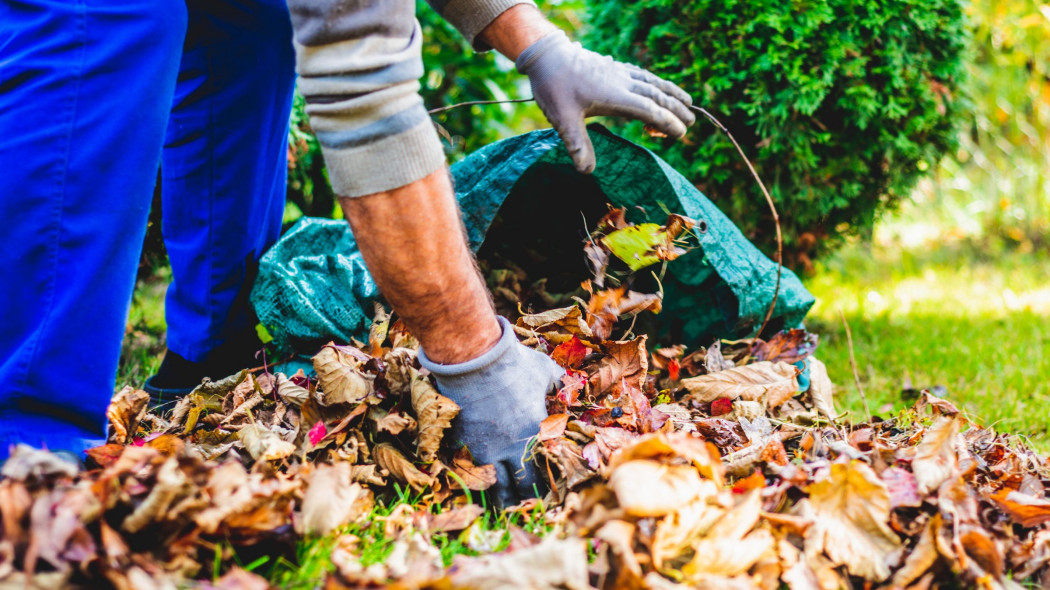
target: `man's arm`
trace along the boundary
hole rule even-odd
[[[451,435],[468,445],[477,460],[498,466],[497,504],[508,505],[533,495],[540,478],[522,462],[526,443],[546,416],[545,395],[565,372],[545,355],[520,345],[506,320],[498,320],[466,242],[440,143],[418,94],[422,66],[419,33],[412,0],[289,0],[295,31],[300,86],[335,189],[367,265],[381,291],[421,343],[419,362],[435,376],[439,389],[462,406]],[[608,114],[624,114],[624,104],[639,102],[631,89],[643,88],[622,63],[612,65],[614,94],[588,89],[560,92],[558,84],[600,86],[610,81],[593,79],[609,64],[594,61],[602,58],[573,45],[532,7],[515,0],[433,0],[476,46],[489,44],[518,61],[519,69],[530,76],[538,102],[567,143],[580,169],[587,171],[586,152],[590,146],[582,120],[588,114],[607,114],[595,105],[612,100]]]

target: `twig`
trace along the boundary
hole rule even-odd
[[[428,114],[432,115],[441,113],[465,106],[484,105],[496,104],[519,103],[529,102],[534,100],[533,96],[528,98],[500,100],[488,100],[468,101],[428,110]]]
[[[850,362],[851,367],[857,389],[862,400],[868,421],[870,422],[872,417],[871,411],[860,381],[859,375],[855,359],[854,350],[850,327],[842,310],[840,307],[839,311],[846,333]]]
[[[704,108],[690,105],[692,109],[702,114],[725,134],[731,141],[740,155],[743,159],[760,188],[766,200],[772,214],[775,224],[777,244],[777,272],[776,285],[773,297],[760,328],[756,334],[759,338],[767,326],[774,312],[779,294],[783,269],[782,260],[783,243],[779,216],[773,200],[770,194],[750,161],[735,138],[722,123]]]

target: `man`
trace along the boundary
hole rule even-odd
[[[521,467],[525,444],[545,416],[544,396],[562,373],[546,356],[521,346],[504,320],[498,319],[464,238],[440,143],[418,94],[421,40],[412,0],[290,0],[300,87],[322,148],[332,183],[377,285],[421,343],[420,362],[435,376],[439,389],[462,406],[453,435],[467,444],[479,461],[498,465],[498,503],[508,505],[535,494],[535,474]],[[101,234],[137,254],[150,184],[139,177],[136,185],[114,194],[113,189],[69,185],[75,167],[56,155],[51,167],[1,180],[4,219],[21,218],[12,202],[34,192],[34,182],[50,182],[39,212],[52,226],[26,219],[34,228],[0,244],[9,268],[38,281],[31,296],[6,283],[0,292],[6,309],[31,310],[12,322],[15,336],[0,335],[0,443],[22,441],[77,450],[85,437],[99,436],[119,346],[119,313],[91,319],[92,332],[85,334],[83,322],[92,313],[79,298],[128,304],[134,265],[127,253],[102,252],[120,259],[120,269],[107,270],[101,261],[80,269],[77,248]],[[580,172],[590,172],[596,164],[583,119],[590,114],[636,117],[672,136],[681,136],[693,121],[688,98],[679,88],[642,70],[584,50],[551,25],[528,0],[436,0],[431,3],[479,49],[496,48],[529,77],[538,104],[559,133]],[[128,100],[124,111],[135,113],[149,92],[129,93],[123,85],[155,84],[161,96],[176,86],[174,116],[184,104],[208,103],[195,114],[207,121],[180,122],[200,134],[215,134],[217,102],[227,103],[229,116],[244,126],[257,125],[223,94],[229,79],[205,79],[183,90],[184,82],[216,60],[224,63],[229,45],[209,53],[202,66],[180,67],[178,84],[153,70],[154,80],[93,79],[111,73],[100,63],[78,82],[100,87],[96,99],[112,93]],[[12,137],[33,131],[4,112],[5,103],[27,117],[34,108],[0,97],[0,168],[5,170],[37,143]],[[199,6],[189,2],[190,40],[196,11],[221,40],[241,39],[235,26],[248,16],[243,5]],[[257,26],[271,35],[268,50],[256,46],[235,56],[255,66],[245,68],[252,77],[268,68],[276,79],[285,80],[282,28]],[[242,327],[218,321],[201,325],[217,335],[195,350],[169,336],[169,349],[192,363],[214,364],[215,351],[227,346]],[[163,158],[165,204],[180,197],[169,194],[168,172],[186,162],[168,157],[168,150],[182,148],[199,137],[169,124]],[[226,211],[200,224],[211,243],[219,233],[259,223]],[[180,272],[167,235],[175,284],[195,279],[218,263],[208,254]],[[286,117],[287,85],[272,81],[270,86],[231,100],[273,100]],[[229,176],[222,157],[208,157],[191,169],[211,182]],[[98,199],[116,199],[107,211],[126,209],[129,197],[137,198],[135,214],[98,223]],[[236,295],[226,307],[202,295],[196,312],[237,316]],[[0,88],[12,87],[23,102],[31,99],[21,72],[0,77]],[[237,294],[248,277],[248,270],[238,270],[212,291]],[[99,294],[99,285],[88,286],[96,275],[116,272],[117,293]],[[0,64],[13,59],[2,39],[23,37],[0,18]],[[179,33],[155,26],[138,44],[167,43]],[[73,221],[64,215],[70,188],[94,194],[78,197]],[[76,108],[76,99],[49,103],[53,118]],[[229,154],[233,159],[260,146],[238,141]],[[67,15],[67,27],[83,27],[82,13]],[[261,250],[240,248],[241,260],[256,260]],[[45,136],[72,155],[80,146]],[[33,420],[32,429],[18,430],[14,420]],[[68,136],[82,128],[75,123],[60,130]],[[159,114],[154,114],[149,131],[157,136]],[[136,163],[153,171],[146,163],[159,146]],[[62,437],[38,428],[60,426]],[[134,236],[114,238],[126,226]],[[20,24],[44,28],[37,18]],[[128,0],[129,10],[148,11]],[[180,329],[168,312],[171,332]],[[271,171],[266,183],[282,174]],[[167,61],[154,67],[173,69]]]

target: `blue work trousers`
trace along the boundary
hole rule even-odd
[[[295,80],[291,25],[284,0],[5,0],[0,3],[0,274],[0,458],[17,442],[76,452],[104,437],[105,411],[110,400],[158,167],[162,177],[163,233],[174,276],[166,301],[169,349],[191,360],[200,360],[217,345],[251,328],[247,296],[252,266],[279,234],[285,195],[288,120]]]

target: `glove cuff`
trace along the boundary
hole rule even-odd
[[[421,366],[429,371],[438,378],[456,378],[479,372],[499,361],[519,344],[510,322],[501,316],[496,316],[502,331],[501,337],[492,348],[480,356],[462,363],[452,364],[443,364],[437,363],[428,358],[423,350],[419,349],[418,358]]]
[[[518,72],[524,75],[529,75],[529,70],[543,54],[547,53],[551,49],[564,44],[572,44],[565,32],[561,30],[556,30],[542,37],[530,45],[521,53],[515,61],[515,65]]]

